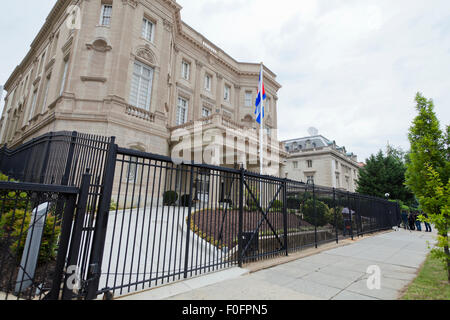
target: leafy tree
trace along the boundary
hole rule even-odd
[[[438,242],[437,247],[432,250],[433,255],[438,257],[446,263],[448,274],[448,279],[450,283],[450,264],[449,241],[448,234],[450,226],[450,133],[450,129],[447,125],[445,134],[441,131],[439,122],[434,111],[434,104],[432,100],[428,100],[419,93],[416,96],[418,116],[414,120],[409,132],[409,138],[411,145],[411,150],[407,164],[406,183],[413,192],[419,201],[421,209],[428,215],[428,220],[421,216],[421,220],[434,224],[438,232]]]
[[[388,145],[386,155],[381,150],[375,155],[371,155],[369,159],[367,159],[365,168],[360,169],[357,192],[368,195],[384,198],[385,194],[389,193],[391,199],[397,199],[409,204],[414,204],[414,195],[404,186],[406,169],[405,160],[405,153],[400,149],[396,149]]]

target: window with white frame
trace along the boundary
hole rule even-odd
[[[225,85],[224,90],[224,100],[229,102],[230,100],[231,91],[231,87],[227,85]]]
[[[207,91],[211,91],[212,77],[211,75],[207,74],[205,76],[205,90]]]
[[[59,95],[62,95],[63,91],[64,92],[67,76],[69,63],[69,59],[67,57],[64,62],[64,66],[63,71],[61,82]]]
[[[151,42],[155,41],[154,40],[154,23],[153,23],[149,20],[145,18],[143,18],[142,33],[142,37]]]
[[[253,96],[252,92],[248,91],[246,92],[245,93],[245,106],[247,107],[251,107],[253,104]]]
[[[176,117],[176,125],[181,125],[187,122],[188,108],[188,100],[185,99],[181,97],[179,97],[178,100],[177,112]]]
[[[202,117],[209,117],[211,114],[211,110],[209,108],[203,107],[202,110]]]
[[[154,72],[152,68],[145,65],[137,61],[134,62],[134,63],[129,102],[133,106],[150,111],[151,99],[153,76]]]
[[[265,126],[265,132],[269,137],[271,134],[271,128],[267,126]]]
[[[298,169],[298,161],[294,161],[293,163],[293,167],[294,169]]]
[[[45,87],[44,91],[44,95],[42,107],[42,113],[44,113],[46,109],[47,105],[48,96],[50,84],[50,77],[49,75],[46,79]]]
[[[308,168],[312,168],[313,166],[313,161],[311,160],[307,160],[307,166]]]
[[[181,75],[183,79],[188,80],[189,80],[190,72],[190,65],[187,61],[183,60],[182,62]]]
[[[137,162],[138,162],[138,158],[134,157],[130,157],[130,161],[128,165],[127,183],[128,182],[136,182],[136,179],[138,171],[138,167]]]
[[[110,26],[111,22],[112,12],[112,4],[102,4],[101,10],[100,25],[103,26]]]
[[[46,52],[44,52],[41,57],[40,64],[39,62],[38,74],[40,74],[45,63],[45,60]]]
[[[310,175],[306,177],[307,179],[307,183],[310,184],[314,184],[314,175]]]

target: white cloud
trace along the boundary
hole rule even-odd
[[[359,0],[337,1],[333,0],[301,1],[279,0],[275,2],[267,0],[232,1],[228,0],[178,0],[184,7],[181,18],[239,61],[262,61],[278,75],[278,80],[283,86],[279,93],[278,109],[280,138],[287,139],[306,135],[308,127],[315,126],[324,135],[358,154],[361,161],[384,147],[388,143],[408,149],[407,131],[415,115],[414,98],[417,90],[435,100],[437,113],[442,125],[450,123],[450,77],[450,3],[444,0],[422,1]]]

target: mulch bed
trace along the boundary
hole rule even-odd
[[[239,225],[239,210],[230,210],[226,211],[222,209],[205,209],[197,212],[192,215],[193,227],[198,227],[197,235],[205,239],[209,242],[219,246],[223,245],[231,249],[237,244]],[[244,211],[243,220],[243,232],[254,232],[258,226],[263,216],[261,212],[250,212]],[[284,225],[282,212],[272,212],[267,214],[267,219],[274,229],[279,235],[283,233]],[[302,227],[311,227],[312,225],[293,214],[288,214],[287,219],[288,231],[298,231]],[[273,235],[272,231],[267,221],[263,220],[259,231],[265,235]]]

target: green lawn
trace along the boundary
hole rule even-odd
[[[450,300],[450,285],[447,280],[447,273],[442,262],[434,258],[429,255],[417,278],[412,283],[405,292],[402,297],[403,300]]]

